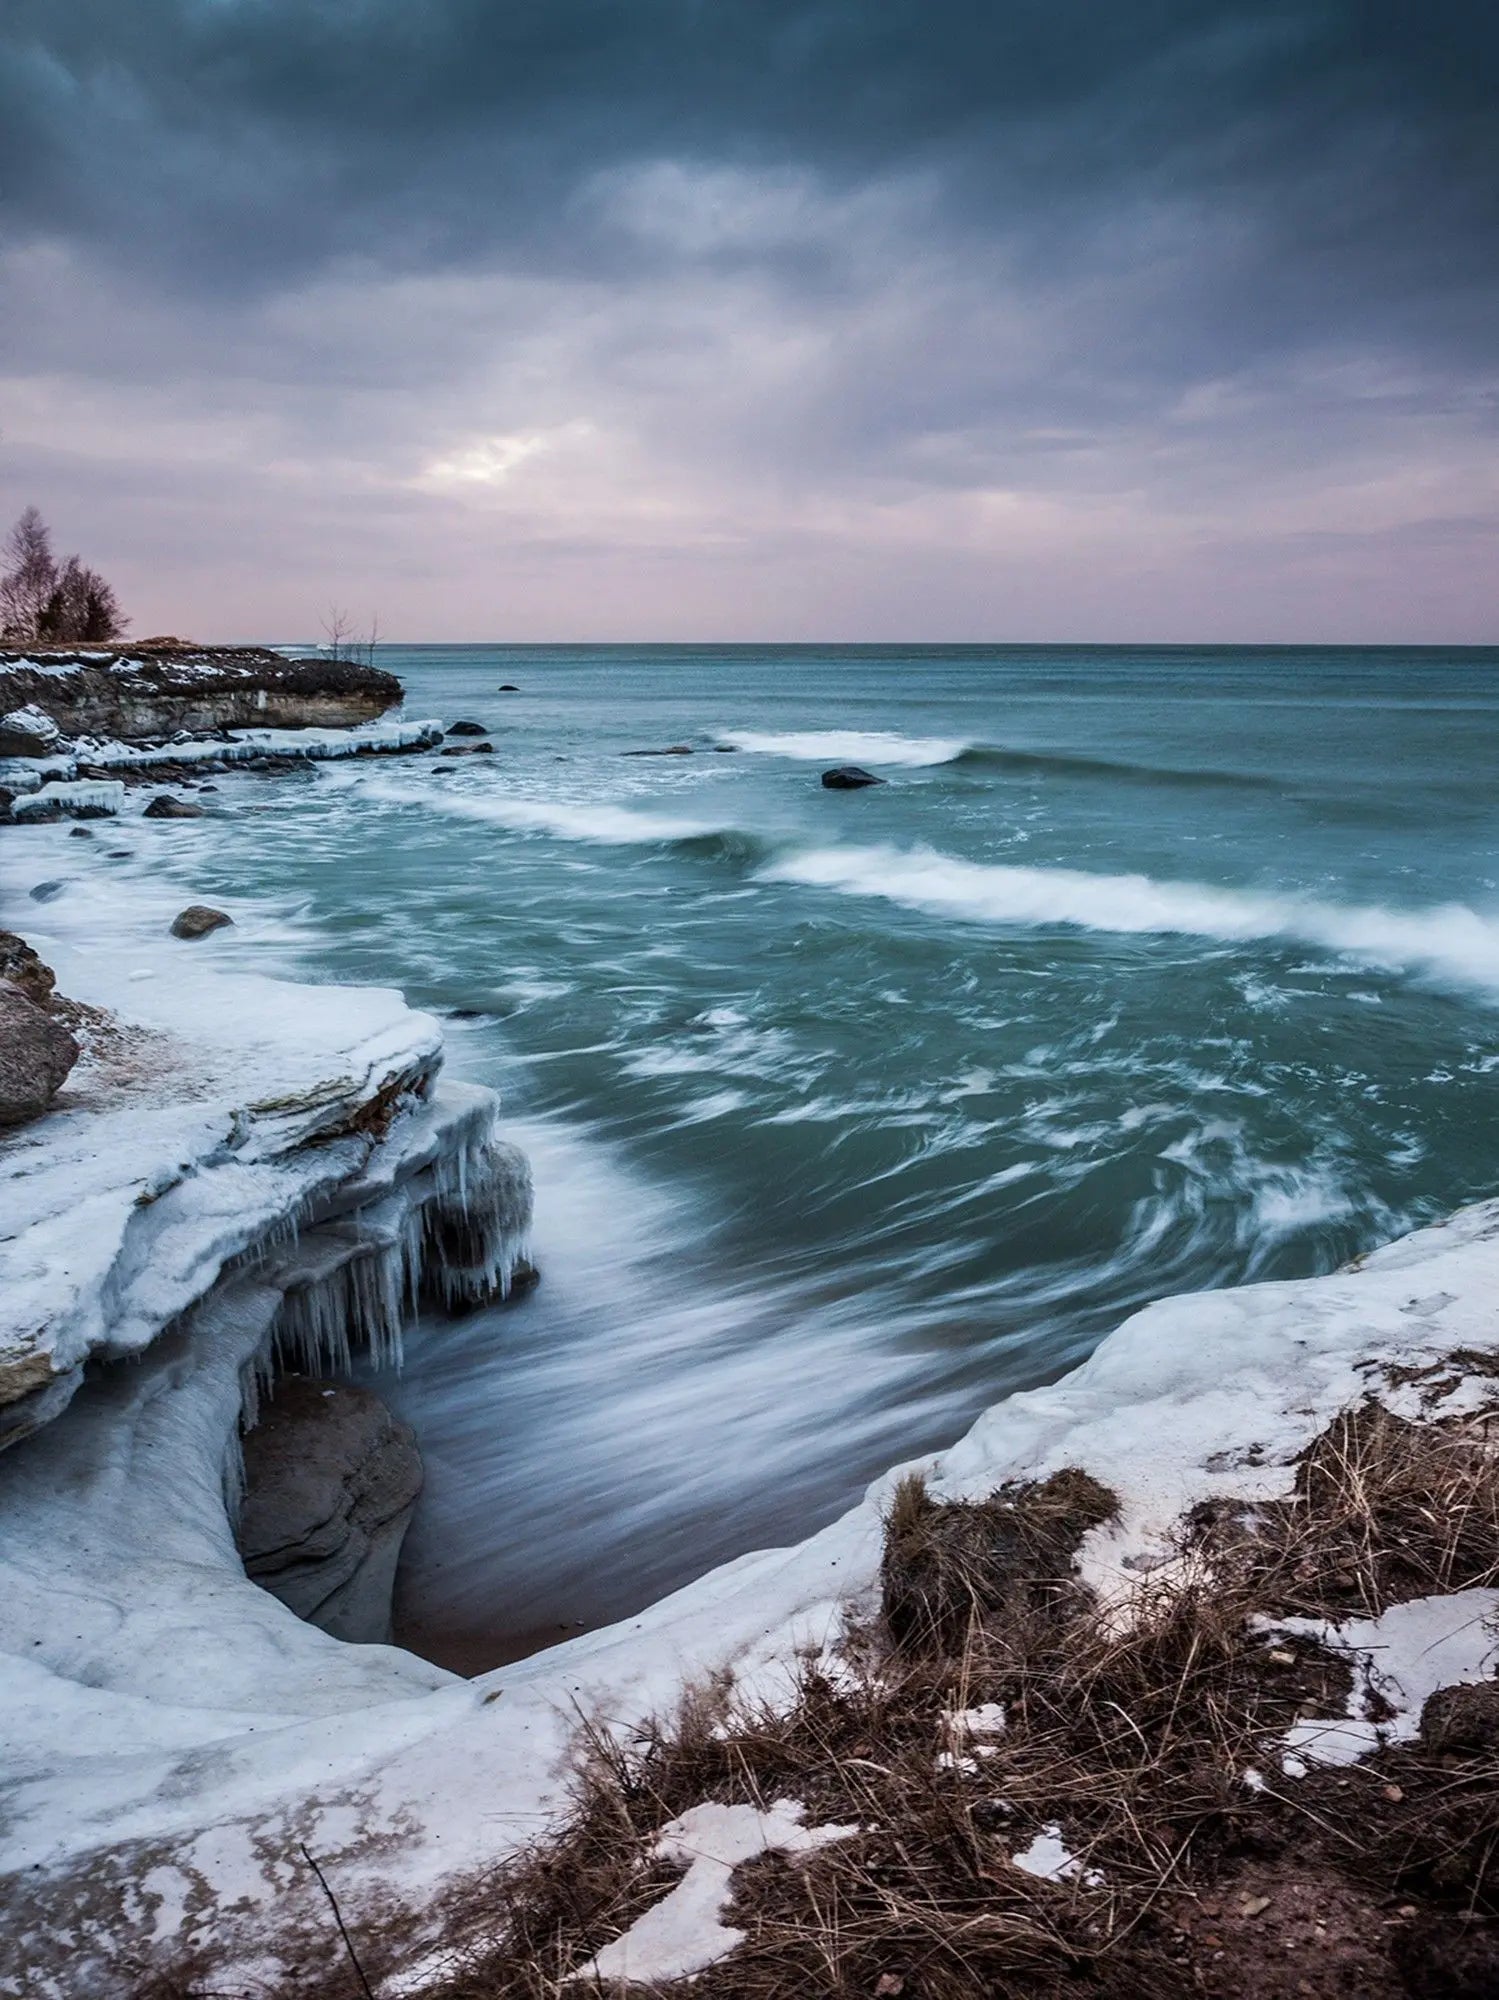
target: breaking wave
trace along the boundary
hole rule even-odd
[[[913,768],[953,763],[972,747],[962,739],[907,737],[892,731],[841,731],[783,732],[730,731],[719,734],[715,741],[744,751],[773,755],[795,760],[835,763],[863,762]]]
[[[611,845],[654,844],[707,840],[724,836],[728,830],[695,820],[604,804],[589,804],[501,795],[477,797],[451,793],[444,795],[378,783],[367,786],[363,795],[390,804],[418,807],[425,812],[518,831],[545,832],[560,838]]]
[[[1458,903],[1413,910],[1338,904],[1281,893],[1261,893],[1155,879],[1141,874],[1095,875],[1079,871],[969,862],[929,850],[882,847],[833,847],[770,859],[758,872],[758,880],[792,883],[893,902],[913,909],[974,922],[1038,927],[1067,926],[1119,933],[1179,933],[1237,942],[1280,937],[1499,995],[1499,924]]]

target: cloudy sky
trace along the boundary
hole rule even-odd
[[[1490,0],[543,0],[5,0],[0,47],[0,505],[41,504],[60,537],[116,578],[138,633],[306,637],[335,600],[399,638],[1280,639],[1499,641],[1499,11]]]

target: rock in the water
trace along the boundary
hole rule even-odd
[[[459,720],[450,725],[445,732],[448,736],[468,737],[485,736],[489,734],[488,726],[474,720]]]
[[[7,981],[35,1005],[45,1011],[50,1010],[55,986],[55,975],[27,942],[16,934],[0,929],[0,980]]]
[[[33,704],[29,703],[0,716],[0,757],[37,757],[46,755],[56,747],[60,736],[58,725],[50,716]]]
[[[885,780],[858,766],[848,765],[827,770],[822,773],[821,782],[824,788],[839,790],[859,789],[884,784]]]
[[[70,830],[70,837],[77,839],[91,839],[95,837],[90,828],[80,825],[74,825]]]
[[[35,1003],[19,987],[0,980],[0,1125],[18,1125],[45,1112],[79,1057],[79,1044],[63,1024]]]
[[[369,1391],[351,1385],[294,1376],[280,1380],[256,1427],[244,1438],[245,1494],[236,1536],[247,1574],[300,1616],[338,1638],[357,1643],[388,1643],[391,1637],[393,1584],[400,1548],[422,1485],[422,1467],[412,1431]]]
[[[486,740],[477,743],[457,745],[446,745],[438,754],[443,757],[452,758],[485,754],[494,754],[494,745]]]
[[[169,794],[158,794],[144,809],[143,817],[155,819],[185,819],[205,816],[204,808],[194,803],[180,800]]]
[[[183,909],[173,921],[170,927],[171,935],[181,939],[194,939],[202,937],[220,928],[232,925],[232,918],[225,913],[210,906],[192,905]]]
[[[66,884],[59,880],[48,880],[33,886],[29,893],[31,899],[40,902],[48,902],[63,894]]]
[[[497,691],[502,692],[520,692],[519,688],[514,684],[507,683],[499,685]]]
[[[693,754],[692,746],[685,744],[677,744],[661,748],[628,750],[620,753],[625,756],[640,757],[669,756],[685,756]]]

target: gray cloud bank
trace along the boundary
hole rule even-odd
[[[0,498],[36,501],[120,580],[141,621],[220,633],[309,633],[329,598],[378,609],[406,637],[1499,638],[1495,432],[1499,275],[1499,13],[1486,2],[1254,5],[1195,0],[798,3],[789,0],[11,0],[0,29]]]

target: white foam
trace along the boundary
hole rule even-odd
[[[479,796],[434,793],[391,784],[377,783],[366,786],[364,795],[389,804],[416,807],[450,817],[517,830],[546,832],[565,839],[614,845],[647,844],[710,834],[721,830],[705,823],[665,815],[630,811],[621,807],[525,798],[507,794]]]
[[[799,761],[880,763],[900,767],[924,767],[949,763],[971,746],[963,739],[914,738],[887,731],[846,731],[770,732],[741,730],[721,732],[715,740],[743,751],[774,755]]]
[[[795,883],[894,902],[906,907],[972,922],[1024,926],[1069,926],[1120,933],[1181,933],[1235,942],[1281,937],[1499,994],[1499,922],[1458,903],[1405,911],[1377,905],[1342,905],[1286,893],[1258,892],[1152,878],[1142,874],[1111,875],[968,861],[928,849],[840,846],[775,858],[757,871],[759,880]]]

